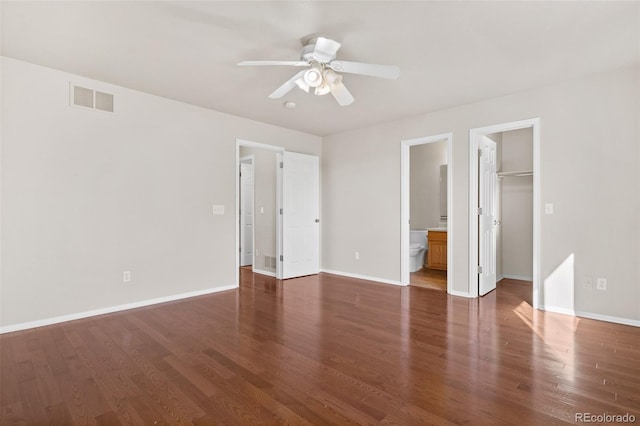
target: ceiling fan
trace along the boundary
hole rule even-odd
[[[303,47],[299,61],[245,61],[238,63],[238,66],[284,66],[305,67],[272,93],[268,97],[277,100],[297,86],[307,92],[313,87],[315,95],[325,95],[330,92],[340,106],[350,105],[355,100],[342,82],[342,76],[336,72],[357,74],[390,79],[397,79],[400,71],[397,66],[380,65],[336,60],[336,53],[341,46],[339,42],[322,37],[313,37]]]

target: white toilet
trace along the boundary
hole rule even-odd
[[[424,264],[427,247],[427,230],[410,230],[410,272],[417,272],[422,268]]]

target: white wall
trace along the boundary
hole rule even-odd
[[[501,252],[502,262],[502,270],[501,274],[505,276],[531,280],[533,276],[533,177],[504,177],[501,182],[501,235],[502,243]],[[533,170],[533,137],[532,128],[502,132],[501,145],[501,165],[500,172]]]
[[[265,256],[276,257],[276,152],[264,149],[240,146],[240,157],[254,155],[254,242],[255,262],[253,269],[275,273],[275,269],[265,265]]]
[[[453,132],[453,157],[448,161],[453,170],[453,214],[448,221],[454,225],[453,248],[454,291],[469,293],[468,271],[469,129],[536,117],[541,118],[541,203],[552,202],[556,205],[554,215],[541,215],[541,274],[543,281],[573,254],[576,282],[566,279],[545,282],[542,290],[542,304],[552,308],[574,308],[578,311],[637,320],[640,316],[639,283],[640,203],[639,151],[640,75],[638,67],[627,67],[582,79],[330,136],[323,138],[323,268],[398,281],[400,277],[400,140]],[[587,275],[608,277],[609,289],[605,292],[582,288],[580,278]],[[360,250],[360,261],[353,259],[353,250]],[[563,295],[575,293],[575,304]]]
[[[1,62],[2,108],[1,185],[2,219],[1,326],[8,326],[161,297],[216,288],[235,284],[235,138],[282,146],[298,152],[320,155],[322,141],[318,137],[220,113],[3,57]],[[111,114],[68,106],[70,81],[115,94],[115,113]],[[212,216],[212,204],[223,204],[227,210],[224,216]],[[124,270],[132,271],[132,283],[123,284],[121,277]]]
[[[425,144],[410,146],[410,217],[411,229],[423,229],[439,226],[440,218],[440,165],[447,164],[447,141],[443,141]]]

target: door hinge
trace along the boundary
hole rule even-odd
[[[284,214],[283,213],[283,209],[281,207],[280,209],[280,215]]]
[[[242,173],[240,171],[239,176],[242,177]]]
[[[280,162],[279,167],[282,168],[283,168],[283,162]]]
[[[477,211],[477,215],[482,215],[482,213],[483,211],[481,207],[478,207]]]
[[[480,158],[483,154],[483,150],[481,149],[477,151],[479,152],[478,153],[478,154]]]
[[[283,255],[280,255],[280,260],[282,263],[283,259]]]
[[[478,264],[477,268],[477,272],[478,274],[482,274],[483,269],[481,265],[480,267]]]

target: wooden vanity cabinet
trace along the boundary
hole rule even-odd
[[[427,236],[428,240],[427,262],[426,267],[438,270],[447,270],[447,231],[429,231]]]

